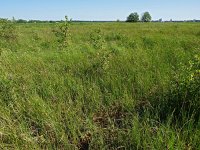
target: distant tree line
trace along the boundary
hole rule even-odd
[[[184,20],[178,21],[170,19],[169,21],[163,21],[162,18],[158,20],[152,20],[151,14],[148,12],[143,13],[140,18],[137,12],[133,12],[135,13],[132,13],[127,17],[126,22],[200,22],[200,20],[192,19],[194,20]],[[11,20],[3,18],[0,18],[0,20],[5,20],[17,23],[62,23],[66,21],[64,20],[33,20],[17,19],[17,20],[13,17]],[[123,22],[125,21],[121,21],[118,19],[115,21],[90,21],[74,20],[70,19],[70,22]]]
[[[61,22],[65,22],[61,20],[62,21],[51,21],[37,20],[29,20],[19,19],[14,21],[17,23],[52,23]]]
[[[141,20],[139,17],[138,13],[136,12],[132,13],[127,17],[126,23],[127,22],[140,22],[138,21],[145,22],[149,22],[153,19],[152,18],[149,12],[144,12],[141,17]]]

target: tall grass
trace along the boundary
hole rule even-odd
[[[141,23],[132,24],[126,23],[71,23],[70,28],[70,45],[58,50],[59,45],[56,35],[52,30],[56,28],[56,24],[15,24],[15,33],[17,33],[17,43],[15,52],[1,44],[0,67],[0,149],[80,149],[84,150],[93,149],[200,149],[200,125],[199,118],[200,102],[199,71],[200,67],[199,52],[200,48],[199,29],[200,25],[196,23],[149,23],[145,24]]]

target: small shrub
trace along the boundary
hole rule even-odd
[[[12,22],[6,19],[0,19],[0,43],[1,47],[12,49],[15,48],[15,47],[17,43],[17,35],[16,30],[15,23]]]
[[[70,31],[70,21],[69,21],[67,16],[65,16],[65,21],[59,24],[56,30],[53,30],[53,32],[54,32],[57,39],[57,41],[59,44],[59,49],[62,49],[68,46],[70,43],[71,36]]]
[[[196,36],[200,36],[200,30],[196,35]]]
[[[155,40],[154,42],[151,38],[146,37],[142,37],[142,40],[145,48],[149,49],[153,49],[156,43],[155,44]]]
[[[88,57],[89,61],[89,65],[88,67],[83,69],[84,70],[84,74],[87,76],[92,77],[96,77],[101,75],[106,74],[111,67],[111,61],[113,61],[113,60],[117,54],[117,52],[114,48],[113,50],[106,50],[108,51],[104,50],[100,50],[95,52],[96,53],[94,53],[90,55],[92,56]]]
[[[0,38],[1,40],[12,41],[16,40],[16,33],[14,23],[6,19],[0,19]]]
[[[160,119],[162,120],[166,120],[169,115],[170,117],[173,113],[173,120],[178,123],[182,123],[184,122],[184,118],[186,119],[194,117],[193,119],[197,122],[200,118],[200,113],[199,115],[200,109],[200,100],[199,102],[200,96],[200,56],[196,55],[193,60],[191,60],[187,66],[183,66],[182,64],[181,68],[182,70],[180,74],[175,75],[174,79],[171,83],[171,85],[169,91],[165,94],[164,95],[162,102],[160,101],[159,109]]]
[[[120,33],[116,33],[114,32],[112,33],[107,35],[105,39],[107,40],[105,41],[122,41],[127,40],[126,36]]]
[[[36,32],[32,32],[32,40],[36,42],[40,41],[41,39],[37,33]]]
[[[97,30],[93,30],[95,31],[91,33],[90,36],[91,41],[93,46],[94,46],[95,49],[103,49],[105,46],[105,41],[104,36],[101,29],[95,29]]]

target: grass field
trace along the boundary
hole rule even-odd
[[[55,34],[58,24],[41,24],[15,24],[7,30],[0,28],[0,128],[0,149],[12,149],[16,150],[31,149],[62,149],[71,150],[75,149],[86,150],[129,150],[158,150],[162,149],[173,150],[200,150],[200,144],[200,23],[194,23],[74,23],[70,25],[66,44],[59,43],[59,37]]]

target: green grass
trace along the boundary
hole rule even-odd
[[[59,44],[53,31],[58,24],[15,24],[16,41],[7,42],[1,39],[0,46],[0,149],[80,149],[87,150],[89,145],[90,149],[140,149],[167,149],[171,150],[178,149],[200,149],[200,73],[200,23],[194,23],[72,23],[70,27],[71,37],[68,45],[62,49],[59,49]]]

